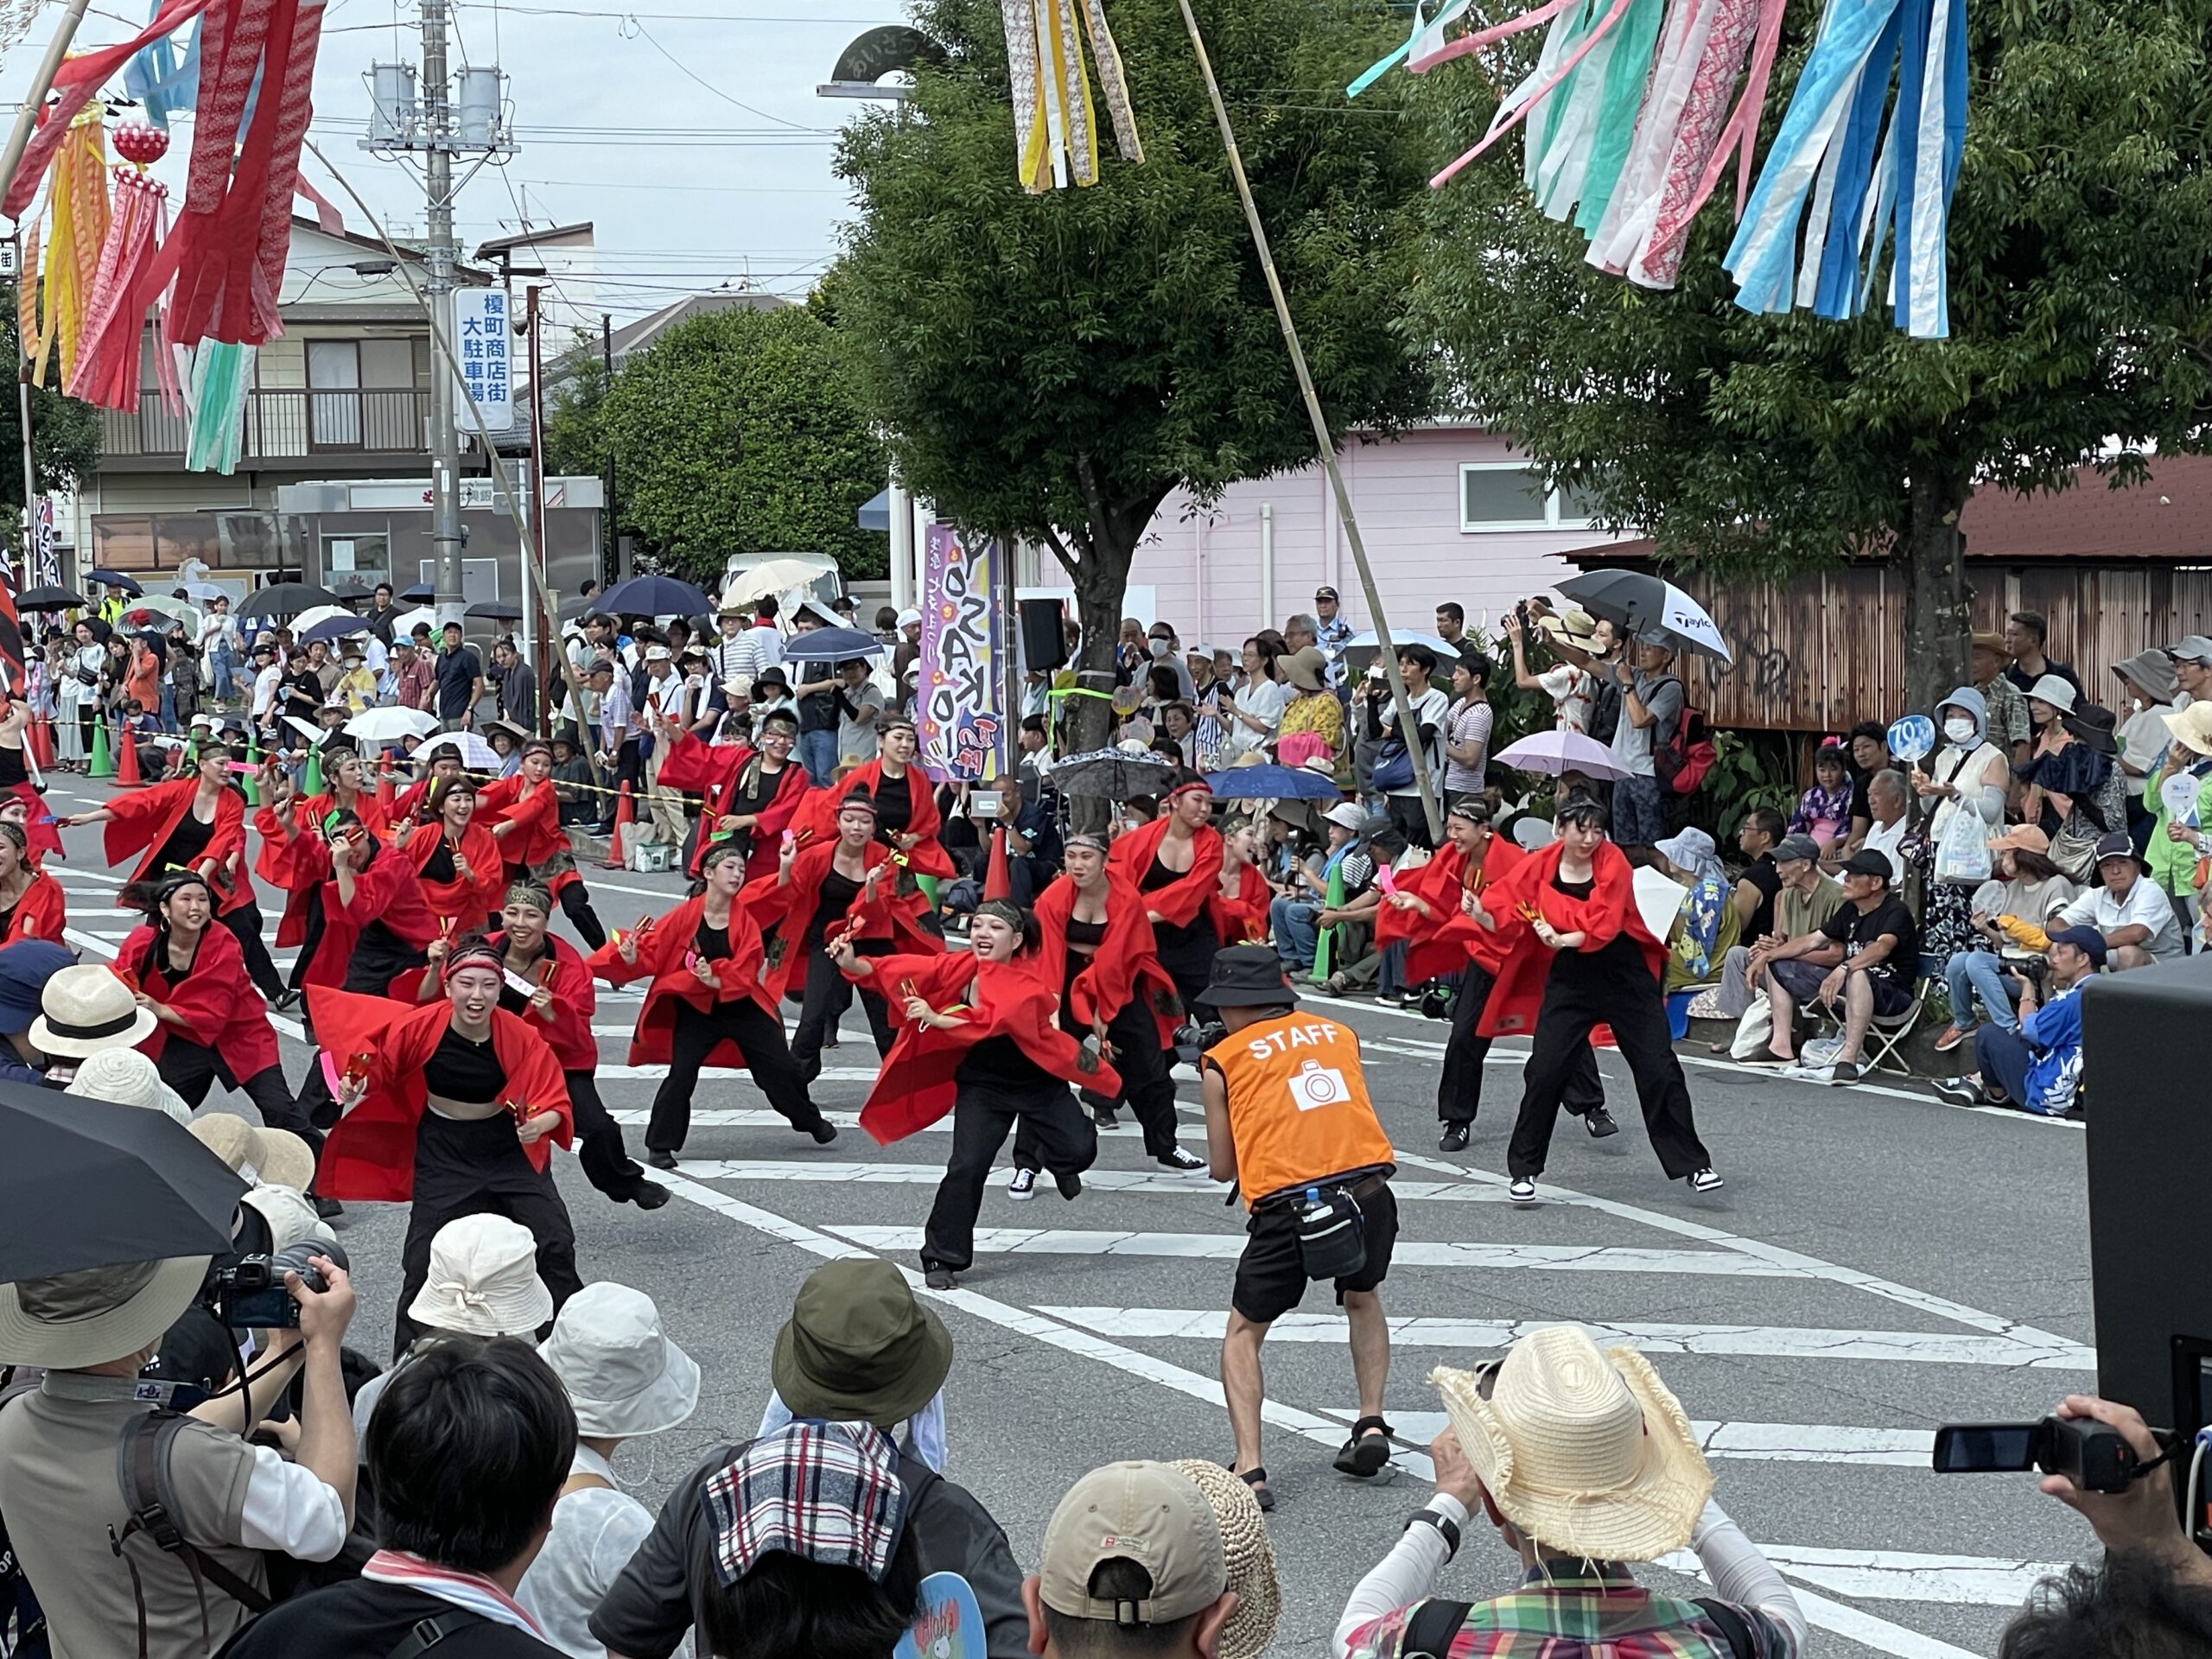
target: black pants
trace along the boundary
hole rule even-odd
[[[791,1045],[791,1054],[803,1080],[810,1086],[820,1075],[823,1046],[857,991],[870,1027],[880,1057],[887,1055],[896,1035],[883,997],[871,988],[873,979],[860,986],[845,977],[834,959],[823,951],[819,936],[810,936],[801,942],[806,969],[800,1018]],[[890,942],[872,940],[856,944],[857,953],[865,957],[890,954]]]
[[[1198,918],[1185,928],[1155,924],[1154,933],[1159,961],[1175,985],[1185,1020],[1205,1017],[1198,999],[1210,983],[1213,961],[1221,945],[1211,920],[1203,910]]]
[[[590,950],[596,951],[607,944],[607,933],[590,903],[588,893],[582,881],[577,880],[563,887],[557,899],[563,912]]]
[[[1393,826],[1414,845],[1425,849],[1433,849],[1433,844],[1427,817],[1419,793],[1402,795],[1391,794],[1385,797],[1386,813]]]
[[[994,1160],[1016,1120],[1034,1129],[1045,1166],[1056,1174],[1080,1174],[1096,1160],[1096,1130],[1065,1086],[1056,1083],[1050,1090],[1017,1096],[963,1084],[955,1101],[952,1152],[925,1229],[922,1265],[965,1271],[973,1262],[975,1226]]]
[[[646,1135],[648,1149],[675,1153],[687,1139],[692,1097],[705,1057],[725,1038],[734,1043],[771,1106],[798,1128],[811,1128],[823,1119],[789,1051],[782,1025],[748,998],[716,1001],[710,1014],[687,1002],[677,1002],[668,1075],[655,1095]]]
[[[1471,1124],[1477,1117],[1491,1039],[1480,1035],[1478,1027],[1496,982],[1488,970],[1471,962],[1454,1000],[1448,1041],[1440,1077],[1438,1103],[1439,1119],[1445,1123]],[[1604,1106],[1603,1084],[1594,1054],[1586,1041],[1579,1049],[1565,1081],[1563,1103],[1570,1113],[1579,1116]]]
[[[597,1191],[617,1203],[633,1201],[646,1181],[645,1170],[628,1155],[620,1126],[614,1122],[597,1092],[594,1072],[571,1070],[564,1072],[572,1110],[577,1157],[585,1176]]]
[[[1541,1174],[1556,1116],[1580,1055],[1587,1058],[1589,1033],[1599,1023],[1610,1024],[1621,1052],[1631,1069],[1652,1146],[1669,1179],[1682,1179],[1711,1164],[1696,1133],[1684,1076],[1673,1048],[1661,991],[1633,942],[1624,935],[1599,952],[1558,952],[1548,979],[1524,1078],[1524,1095],[1509,1147],[1508,1172],[1516,1179]]]
[[[403,1252],[403,1271],[393,1351],[396,1358],[421,1332],[406,1312],[427,1281],[433,1236],[447,1223],[471,1214],[499,1214],[527,1228],[537,1243],[537,1273],[550,1292],[556,1311],[582,1286],[576,1265],[572,1222],[550,1173],[532,1168],[516,1135],[513,1121],[505,1111],[482,1120],[461,1121],[445,1118],[426,1110],[417,1126],[411,1212]]]
[[[642,810],[645,806],[644,760],[639,742],[632,738],[621,744],[616,754],[613,775],[606,785],[611,792],[601,798],[603,804],[602,825],[612,826],[619,804],[619,792],[621,784],[630,785],[633,810]]]
[[[157,1073],[188,1105],[196,1109],[205,1101],[213,1083],[219,1080],[230,1091],[245,1094],[255,1105],[265,1125],[299,1135],[319,1155],[324,1137],[289,1089],[281,1065],[270,1065],[240,1082],[223,1058],[212,1050],[170,1033],[156,1063]]]
[[[257,905],[251,900],[217,918],[238,940],[251,982],[265,998],[272,1001],[283,995],[286,988],[261,937],[262,918]]]
[[[1161,1048],[1156,1027],[1140,995],[1114,1015],[1108,1024],[1108,1040],[1115,1049],[1114,1066],[1124,1084],[1120,1099],[1128,1103],[1143,1131],[1146,1154],[1158,1160],[1173,1153],[1178,1141],[1177,1096],[1167,1052]],[[1013,1155],[1015,1167],[1036,1170],[1046,1166],[1035,1118],[1024,1115],[1015,1128]],[[1093,1033],[1073,1021],[1063,1009],[1062,1026],[1079,1039]],[[1084,1101],[1101,1106],[1112,1106],[1114,1100],[1086,1092]]]

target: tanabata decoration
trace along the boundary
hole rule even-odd
[[[111,207],[107,190],[105,133],[97,108],[65,123],[53,123],[54,165],[43,291],[43,315],[32,359],[34,384],[44,385],[47,365],[57,358],[65,384],[73,369],[84,314],[88,305],[109,227]],[[46,135],[42,128],[32,143]]]
[[[67,393],[106,409],[133,410],[140,401],[141,354],[146,314],[156,296],[148,291],[149,276],[167,231],[167,188],[146,175],[145,168],[166,152],[169,142],[167,131],[143,124],[124,124],[114,132],[114,148],[129,165],[116,170],[110,227],[83,321],[76,359],[65,381]],[[154,352],[159,391],[170,408],[181,407],[177,380],[167,351]]]
[[[1095,114],[1083,50],[1083,33],[1087,27],[1096,60],[1099,80],[1119,153],[1125,161],[1141,163],[1143,156],[1122,62],[1101,0],[1001,0],[1018,156],[1018,176],[1033,194],[1074,183],[1084,188],[1096,181],[1098,156]]]

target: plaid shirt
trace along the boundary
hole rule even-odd
[[[1569,1577],[1563,1564],[1554,1562],[1548,1572],[1533,1572],[1520,1589],[1473,1605],[1442,1659],[1734,1659],[1730,1643],[1709,1614],[1694,1602],[1657,1594],[1636,1584],[1624,1567],[1614,1563],[1591,1564],[1586,1576]],[[1398,1659],[1407,1625],[1421,1604],[1417,1602],[1361,1627],[1350,1639],[1348,1659]],[[1738,1608],[1758,1648],[1758,1659],[1800,1659],[1795,1643],[1780,1625],[1752,1608]]]

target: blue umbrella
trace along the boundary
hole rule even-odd
[[[313,625],[299,635],[299,642],[302,645],[317,641],[329,642],[349,635],[366,632],[369,624],[363,619],[342,616],[329,618]]]
[[[635,577],[613,586],[599,596],[594,608],[609,614],[644,616],[711,614],[716,606],[702,590],[690,583],[669,576],[655,575]]]
[[[434,602],[436,596],[434,584],[428,582],[418,582],[402,591],[397,597],[400,601],[411,603],[424,604]]]
[[[791,658],[812,663],[839,663],[881,655],[885,648],[880,640],[871,634],[850,628],[833,627],[794,633],[785,643],[785,654]]]
[[[1343,794],[1332,779],[1313,769],[1263,764],[1233,768],[1205,775],[1211,792],[1217,798],[1286,798],[1338,801]]]
[[[103,568],[95,568],[87,573],[87,580],[101,582],[134,596],[143,594],[144,590],[139,582],[127,575]]]

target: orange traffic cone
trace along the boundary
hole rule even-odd
[[[139,764],[137,737],[126,719],[120,726],[114,784],[118,788],[141,786],[144,784]]]
[[[617,808],[610,838],[609,855],[601,868],[613,869],[623,868],[625,861],[623,855],[625,832],[633,825],[634,815],[630,781],[625,780],[620,785]]]
[[[1001,825],[994,828],[984,892],[985,899],[1006,899],[1011,897],[1011,880],[1005,828]]]
[[[396,797],[391,765],[388,757],[379,761],[375,799],[380,813],[387,823],[391,821],[394,810]]]

